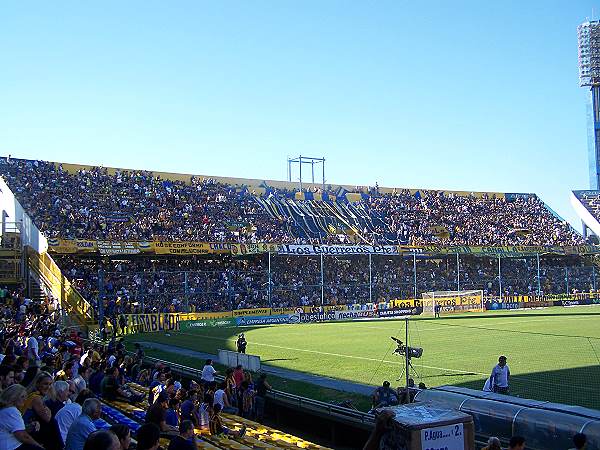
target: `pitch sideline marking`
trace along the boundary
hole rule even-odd
[[[354,359],[364,360],[374,362],[382,362],[378,359],[351,355],[347,355],[329,352],[288,347],[271,344],[266,344],[252,341],[252,345],[264,346],[283,349],[331,356]],[[468,375],[472,374],[479,375],[486,375],[488,374],[477,372],[453,369],[419,364],[413,364],[413,365],[420,367],[438,370],[451,371],[451,372],[460,373]],[[229,341],[229,339],[212,336],[179,332],[179,334],[190,336],[200,336],[205,338],[223,341]],[[393,361],[383,360],[384,363],[396,365],[405,365],[402,363]]]

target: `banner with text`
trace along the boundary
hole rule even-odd
[[[223,243],[191,242],[154,241],[155,254],[182,255],[207,254],[229,254],[231,250],[230,249],[231,244]]]

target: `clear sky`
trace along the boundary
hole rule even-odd
[[[0,154],[18,157],[201,174],[285,180],[288,155],[326,156],[327,183],[509,192],[534,192],[564,217],[581,228],[569,203],[569,190],[588,188],[586,137],[586,90],[578,87],[576,26],[600,8],[600,1],[376,1],[136,1],[87,2],[5,1],[0,6]]]

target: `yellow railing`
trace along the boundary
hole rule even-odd
[[[93,306],[87,301],[81,295],[64,275],[50,256],[46,253],[40,255],[34,249],[27,247],[28,266],[39,276],[40,280],[60,302],[62,308],[73,318],[74,318],[83,325],[91,324],[94,320],[94,315]]]

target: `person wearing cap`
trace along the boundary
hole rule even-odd
[[[509,368],[507,364],[507,357],[503,355],[499,357],[498,363],[493,369],[490,378],[490,383],[492,391],[496,393],[505,394],[509,394],[509,384],[510,372]]]

